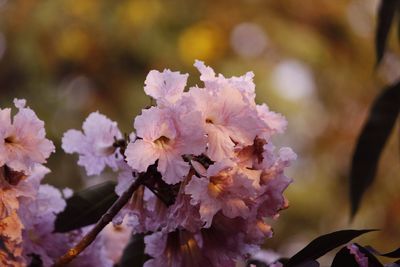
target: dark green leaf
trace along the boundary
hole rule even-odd
[[[65,210],[57,215],[55,223],[55,232],[66,232],[96,223],[101,217],[111,206],[117,199],[118,197],[114,191],[115,186],[115,182],[108,181],[91,187],[79,192],[75,193],[71,198],[67,199],[67,205]]]
[[[344,267],[342,266],[351,267],[359,267],[359,266],[353,255],[352,255],[347,247],[343,247],[343,248],[339,250],[339,251],[335,256],[331,265],[331,267]]]
[[[150,259],[149,258],[144,252],[145,247],[144,240],[144,234],[137,234],[132,236],[129,242],[125,248],[122,257],[118,266],[121,267],[142,267],[146,260]]]
[[[376,33],[375,39],[376,53],[376,65],[379,64],[383,57],[387,41],[390,30],[396,10],[397,10],[398,0],[382,0],[378,12],[378,17]]]
[[[395,258],[400,258],[400,248],[397,249],[391,252],[383,254],[381,254],[381,256]]]
[[[353,157],[352,161],[350,177],[350,188],[351,210],[351,215],[354,216],[358,209],[362,196],[366,190],[372,183],[375,176],[379,159],[385,144],[393,128],[400,109],[400,83],[397,83],[384,89],[384,91],[378,96],[373,104],[368,118],[360,134]]]
[[[366,246],[365,248],[371,252],[377,255],[392,258],[400,258],[400,248],[397,249],[393,251],[386,253],[381,253],[372,247],[370,246]]]
[[[320,236],[312,241],[304,248],[292,257],[289,260],[284,266],[287,267],[294,267],[298,265],[311,260],[315,260],[329,252],[337,247],[342,245],[363,234],[375,230],[342,230]]]

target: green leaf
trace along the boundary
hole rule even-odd
[[[360,134],[353,156],[350,175],[350,189],[351,211],[351,215],[354,216],[359,208],[360,202],[365,191],[372,183],[375,177],[380,156],[386,142],[394,126],[400,110],[400,82],[384,89],[384,91],[378,96],[373,104],[368,118]]]
[[[378,17],[376,33],[375,39],[376,53],[376,65],[378,65],[382,59],[384,54],[388,37],[390,30],[396,11],[398,7],[398,0],[382,0],[378,12]]]
[[[125,248],[119,264],[118,266],[121,267],[142,267],[145,262],[145,261],[149,259],[148,255],[146,255],[144,251],[145,247],[144,238],[145,234],[136,234],[131,237],[131,238],[129,242]]]
[[[291,267],[300,266],[307,262],[311,262],[319,258],[324,255],[328,252],[342,245],[347,243],[353,239],[365,233],[370,232],[375,230],[341,230],[318,237],[309,243],[307,246],[290,258],[286,264],[284,264],[284,267]]]
[[[71,198],[67,199],[67,205],[65,210],[57,215],[55,223],[55,232],[63,233],[96,223],[101,217],[111,206],[117,199],[118,197],[114,191],[116,183],[109,181],[88,188],[74,194]]]

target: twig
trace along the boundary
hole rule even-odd
[[[106,225],[111,222],[116,215],[125,205],[128,202],[132,195],[142,183],[143,179],[146,177],[146,173],[141,173],[138,177],[130,186],[117,200],[101,218],[93,228],[82,238],[78,244],[77,244],[66,253],[57,260],[53,267],[58,267],[63,266],[72,261],[76,257],[87,247],[94,241],[97,236]]]

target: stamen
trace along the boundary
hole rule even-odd
[[[16,143],[16,139],[15,136],[7,136],[9,137],[5,138],[5,140],[4,140],[6,144],[9,144]]]

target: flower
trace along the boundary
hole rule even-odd
[[[128,219],[127,225],[133,226],[133,233],[153,233],[145,236],[145,252],[153,258],[144,263],[146,267],[159,266],[175,267],[182,266],[235,266],[235,260],[245,259],[258,250],[265,239],[272,236],[271,226],[264,221],[266,217],[277,218],[280,210],[287,207],[288,203],[283,193],[292,180],[285,175],[284,171],[297,156],[290,148],[280,148],[277,153],[270,137],[284,132],[287,122],[283,116],[270,110],[266,104],[259,105],[255,104],[255,86],[253,82],[254,73],[249,72],[242,76],[226,78],[201,62],[196,60],[195,66],[200,72],[200,80],[204,82],[204,88],[196,86],[184,92],[187,75],[165,69],[163,72],[151,71],[146,80],[145,92],[156,100],[156,105],[144,110],[134,121],[137,139],[129,143],[125,152],[127,164],[119,174],[116,190],[119,195],[137,178],[136,174],[148,176],[144,184],[139,187],[119,214],[117,220],[122,223],[122,218],[127,215]],[[173,201],[165,201],[164,196]]]
[[[183,180],[190,168],[189,164],[181,156],[188,154],[201,154],[205,149],[205,137],[201,130],[199,131],[197,127],[200,121],[200,115],[197,111],[181,114],[179,108],[174,110],[168,109],[161,109],[157,107],[153,107],[142,111],[142,114],[135,119],[134,125],[138,138],[135,142],[130,142],[126,150],[126,158],[129,165],[134,169],[140,172],[146,171],[148,167],[158,161],[157,169],[162,175],[165,182],[169,184],[175,184]]]
[[[31,260],[31,255],[34,254],[39,256],[44,266],[51,266],[56,258],[62,255],[68,240],[64,234],[54,233],[54,225],[56,217],[56,214],[64,210],[66,203],[59,190],[49,185],[46,184],[40,185],[37,196],[34,201],[23,197],[20,201],[21,208],[18,211],[19,215],[24,226],[22,233],[23,241],[23,254],[25,262],[29,263]]]
[[[88,175],[97,175],[101,173],[107,165],[115,171],[118,167],[118,163],[121,159],[114,146],[113,145],[116,140],[121,138],[122,136],[117,126],[117,124],[98,112],[92,112],[87,118],[83,124],[83,132],[71,129],[64,133],[62,140],[62,147],[66,153],[78,153],[79,155],[78,165],[82,166],[85,168]]]
[[[6,165],[14,171],[20,171],[28,174],[36,163],[45,163],[50,154],[55,151],[55,147],[51,141],[45,138],[44,122],[40,120],[32,109],[24,107],[26,102],[27,101],[15,99],[14,103],[18,110],[17,114],[13,117],[13,121],[11,121],[11,108],[0,109],[0,166]]]
[[[237,144],[244,145],[251,145],[258,134],[264,126],[262,121],[258,119],[256,111],[247,104],[239,91],[229,87],[225,87],[214,91],[206,87],[205,89],[197,88],[192,88],[188,93],[181,101],[185,101],[189,102],[194,110],[200,111],[201,115],[201,123],[197,127],[201,129],[202,126],[208,138],[207,156],[214,161],[219,161],[228,158],[234,158],[234,148]]]
[[[167,106],[175,103],[182,95],[187,82],[188,74],[181,74],[178,72],[173,72],[167,69],[161,72],[154,70],[150,71],[146,78],[144,90],[146,94],[156,99],[159,106]]]
[[[32,169],[32,174],[29,176],[25,176],[10,170],[6,165],[0,167],[0,240],[4,241],[4,246],[9,253],[0,254],[0,260],[7,263],[4,265],[18,266],[23,265],[24,260],[22,256],[23,236],[23,230],[25,226],[21,219],[20,207],[27,203],[31,203],[35,201],[39,187],[39,182],[43,179],[44,175],[48,173],[49,169],[37,163]],[[24,203],[20,202],[24,199]],[[14,177],[20,177],[17,179]]]
[[[207,171],[207,177],[200,177],[202,178],[193,177],[186,187],[185,189],[185,193],[191,195],[191,204],[195,205],[199,204],[201,218],[207,224],[203,227],[210,227],[212,222],[213,217],[220,209],[224,215],[230,218],[240,217],[247,218],[250,214],[249,204],[257,194],[257,188],[253,186],[253,180],[240,171],[234,163],[228,160],[218,162],[210,166]]]

